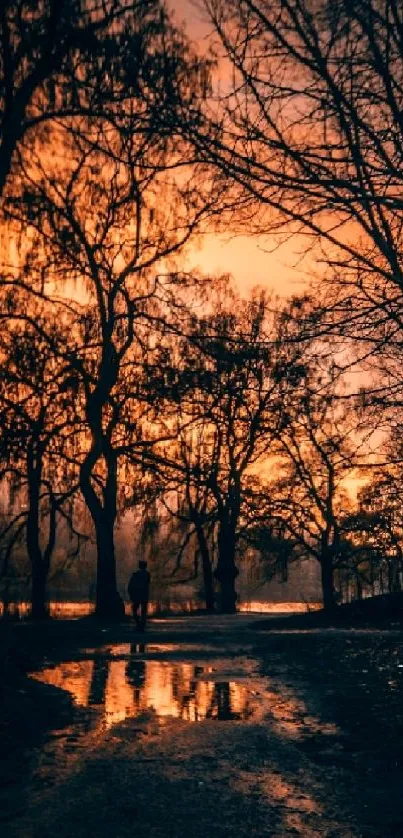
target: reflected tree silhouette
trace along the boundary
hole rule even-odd
[[[144,688],[146,680],[146,664],[144,660],[138,660],[135,656],[139,654],[144,654],[145,650],[145,644],[132,643],[130,647],[130,658],[127,663],[126,668],[126,678],[128,683],[133,689],[135,707],[138,709],[140,705],[141,690]]]
[[[194,706],[195,720],[198,721],[200,717],[197,696],[197,689],[198,677],[203,671],[203,667],[199,666],[194,666],[194,676],[190,681],[188,691],[180,697],[180,718],[184,720],[191,720],[191,711],[192,703]],[[179,671],[175,669],[177,676],[178,683],[179,681]]]
[[[220,720],[242,719],[242,713],[232,711],[231,693],[229,682],[215,682],[211,703],[205,717]]]
[[[88,701],[88,705],[101,705],[105,704],[106,687],[109,675],[110,661],[104,657],[96,656],[94,660],[94,664]]]
[[[179,669],[178,667],[174,667],[172,674],[172,678],[171,682],[172,688],[172,694],[175,701],[180,702],[180,689],[181,679]]]

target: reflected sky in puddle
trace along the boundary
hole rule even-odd
[[[94,724],[98,731],[106,731],[125,720],[151,713],[160,719],[176,718],[187,722],[243,720],[264,721],[283,736],[299,739],[305,735],[319,732],[334,736],[339,728],[310,712],[303,698],[280,679],[258,676],[258,661],[244,655],[192,658],[200,648],[178,644],[146,644],[137,642],[102,646],[82,651],[83,658],[53,664],[31,673],[31,677],[69,692],[77,705],[95,711]]]
[[[137,644],[101,648],[91,659],[90,650],[86,650],[86,659],[63,662],[31,674],[35,679],[68,691],[78,706],[99,710],[102,728],[107,729],[130,717],[136,717],[147,711],[153,711],[159,717],[172,717],[191,722],[201,721],[205,719],[224,720],[239,720],[249,718],[253,711],[254,692],[241,681],[250,676],[252,668],[251,662],[245,660],[245,670],[237,664],[233,673],[227,662],[223,662],[224,668],[202,661],[182,662],[178,661],[148,659],[153,652],[167,653],[173,650],[174,646],[156,646]]]

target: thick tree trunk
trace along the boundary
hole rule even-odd
[[[203,528],[200,524],[196,523],[196,530],[202,563],[205,605],[207,611],[211,612],[215,611],[214,579],[209,549]]]
[[[27,551],[31,566],[31,615],[33,619],[40,620],[48,618],[49,614],[46,591],[48,571],[50,566],[51,550],[47,551],[45,557],[42,552],[40,542],[40,490],[42,475],[42,456],[38,446],[33,443],[28,446],[27,455],[28,501],[28,509],[26,533],[26,541]]]
[[[356,598],[360,600],[363,598],[363,588],[362,579],[358,571],[355,574],[356,597]]]
[[[336,603],[334,585],[334,571],[333,567],[332,554],[324,553],[321,558],[321,577],[323,600],[323,606],[325,611],[331,611],[336,607]]]
[[[43,559],[42,553],[39,542],[39,522],[31,508],[28,513],[27,528],[27,550],[31,566],[31,616],[35,619],[46,619],[49,615],[47,601],[46,590],[48,570],[49,566]]]
[[[124,603],[117,590],[114,539],[114,529],[117,512],[117,456],[112,443],[112,425],[108,423],[108,433],[104,429],[104,411],[109,402],[109,398],[119,374],[119,358],[111,336],[114,328],[114,319],[112,315],[110,320],[103,325],[103,335],[102,356],[98,370],[98,380],[93,392],[87,397],[86,408],[86,416],[92,439],[92,445],[83,462],[80,471],[80,487],[94,523],[97,547],[96,616],[108,619],[121,619],[125,614]],[[94,484],[94,477],[98,463],[102,465],[102,486]]]
[[[102,447],[99,443],[95,443],[87,455],[82,465],[80,475],[80,487],[94,524],[97,548],[97,566],[96,599],[95,613],[98,617],[108,619],[121,619],[125,614],[124,603],[117,590],[115,550],[114,543],[114,528],[116,517],[117,478],[116,462],[112,450],[109,457],[105,460],[107,472],[103,492],[103,505],[92,484],[92,475],[96,465],[102,454]]]
[[[46,592],[47,572],[42,562],[38,562],[32,565],[31,596],[31,615],[33,619],[38,620],[48,619],[49,615],[49,611]]]
[[[237,573],[228,568],[225,572],[220,583],[220,611],[224,614],[231,614],[236,613],[236,608],[237,594],[235,590],[235,580]]]
[[[104,513],[96,525],[97,559],[96,607],[95,610],[96,616],[107,619],[121,619],[125,614],[124,603],[117,590],[115,553],[114,544],[114,522],[109,520]]]

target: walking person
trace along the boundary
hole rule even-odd
[[[128,584],[128,593],[132,604],[133,616],[136,622],[136,626],[140,631],[144,631],[146,626],[148,603],[149,599],[150,579],[150,574],[147,569],[147,562],[140,560],[138,564],[138,570],[133,573]]]

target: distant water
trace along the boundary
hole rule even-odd
[[[321,603],[317,602],[308,603],[304,602],[286,602],[246,601],[238,604],[239,612],[258,613],[299,613],[322,608]],[[49,605],[50,615],[57,619],[77,619],[90,615],[94,609],[94,603],[89,601],[80,602],[72,601],[52,601]],[[200,603],[190,601],[184,602],[171,602],[166,606],[155,603],[150,603],[149,610],[150,615],[156,617],[160,614],[175,613],[190,614],[201,607]],[[30,611],[30,604],[26,602],[11,603],[5,610],[4,603],[0,601],[0,616],[3,616],[6,610],[11,616],[22,618],[27,617]],[[126,615],[131,613],[130,604],[125,602]]]

